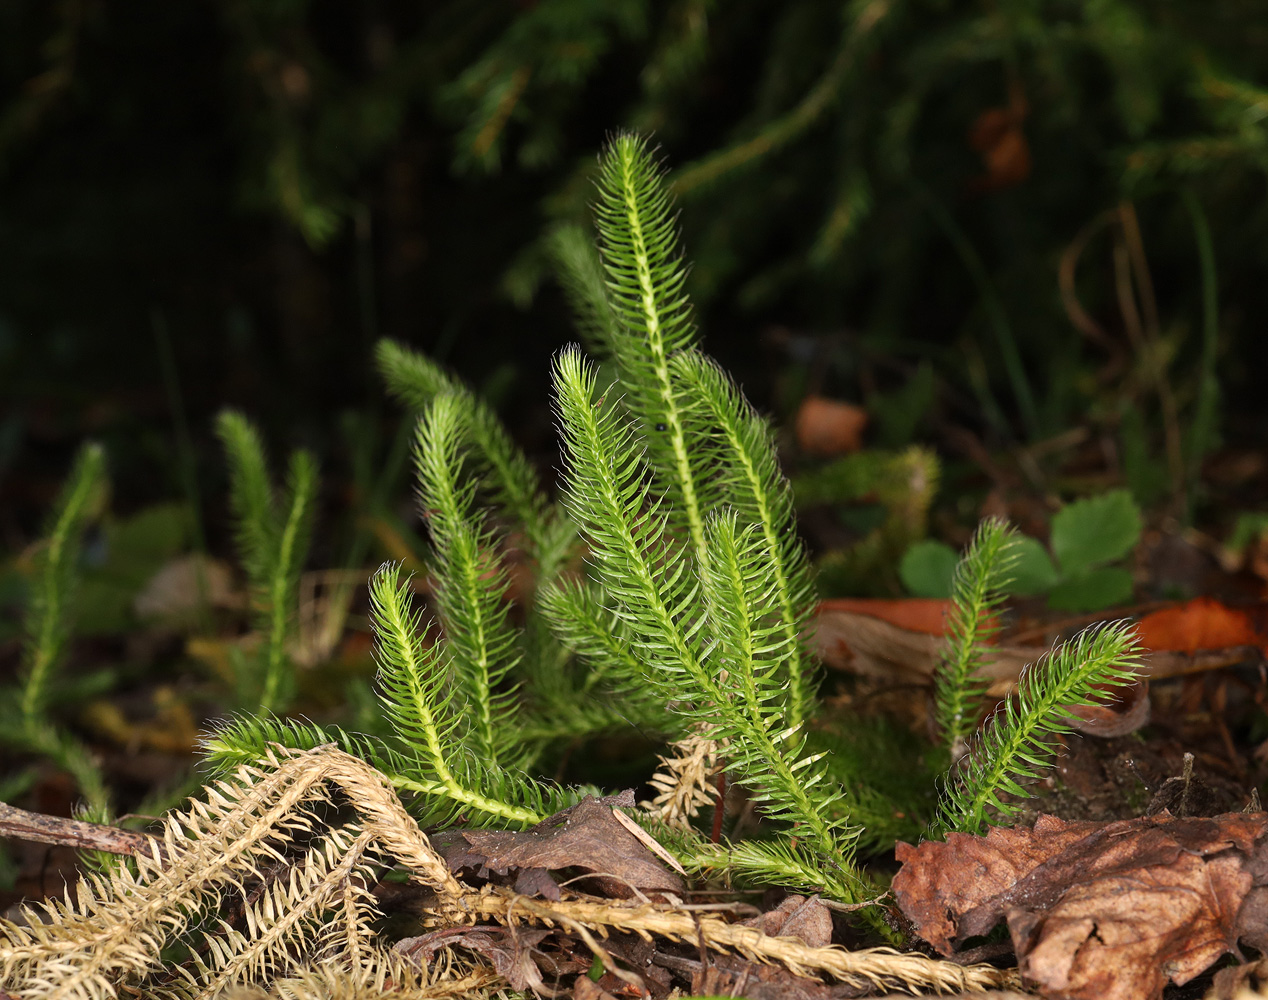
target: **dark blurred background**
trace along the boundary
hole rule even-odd
[[[1220,441],[1262,439],[1267,236],[1268,3],[1251,0],[878,0],[714,3],[709,0],[201,0],[11,0],[0,7],[0,546],[15,548],[34,535],[80,441],[93,436],[107,444],[116,510],[199,491],[222,507],[223,474],[210,420],[225,404],[258,419],[276,455],[299,443],[316,449],[333,490],[357,454],[379,455],[397,418],[373,371],[371,345],[385,335],[426,350],[487,391],[530,449],[550,460],[547,357],[574,334],[545,249],[552,225],[585,220],[595,156],[609,131],[627,127],[655,135],[677,190],[693,294],[707,349],[735,371],[758,404],[784,418],[807,390],[858,402],[871,412],[874,442],[895,446],[961,427],[991,447],[1040,442],[1090,426],[1144,503],[1177,433],[1187,434],[1184,455],[1211,455]]]

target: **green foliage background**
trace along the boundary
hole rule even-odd
[[[326,452],[334,448],[334,413],[373,394],[361,360],[381,333],[421,347],[482,385],[521,372],[512,404],[544,398],[543,362],[566,327],[562,297],[546,280],[551,223],[579,221],[593,193],[594,149],[617,126],[653,132],[673,168],[686,242],[696,263],[687,280],[713,353],[766,403],[773,396],[758,335],[785,327],[792,357],[827,356],[829,390],[865,396],[878,408],[928,362],[938,374],[941,406],[997,438],[1042,438],[1087,413],[1124,436],[1123,455],[1162,455],[1164,404],[1150,391],[1159,365],[1174,378],[1174,405],[1193,428],[1181,464],[1206,450],[1217,414],[1213,378],[1235,405],[1265,351],[1248,324],[1263,309],[1266,33],[1260,5],[1246,0],[1009,0],[991,3],[808,0],[778,5],[682,0],[391,3],[222,0],[206,4],[17,1],[0,18],[0,367],[17,410],[0,425],[0,472],[18,466],[54,474],[86,431],[102,437],[128,490],[170,496],[180,474],[168,428],[174,370],[200,460],[213,464],[210,415],[228,401]],[[1134,207],[1157,298],[1156,343],[1132,355],[1115,291],[1113,211],[1126,200]],[[1022,98],[1033,169],[1019,185],[975,194],[983,168],[967,137],[979,115]],[[1085,235],[1076,291],[1104,339],[1077,332],[1060,300],[1056,277],[1061,254]],[[529,436],[548,425],[541,412],[525,419]],[[36,500],[8,517],[39,519]],[[1235,350],[1241,364],[1211,366]]]

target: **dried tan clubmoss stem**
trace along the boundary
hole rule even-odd
[[[279,864],[289,876],[266,887],[264,895],[245,910],[248,934],[222,924],[205,933],[209,951],[195,977],[201,984],[229,982],[233,976],[262,977],[292,964],[296,946],[355,953],[367,933],[362,929],[374,910],[367,893],[358,905],[349,895],[354,873],[363,880],[369,872],[356,870],[370,845],[406,864],[416,880],[433,888],[442,902],[437,914],[451,913],[464,891],[403,807],[386,778],[364,762],[329,746],[310,751],[271,750],[257,765],[240,767],[233,777],[204,788],[205,801],[192,800],[187,811],[168,814],[161,842],[154,839],[152,857],[138,856],[136,876],[123,865],[106,877],[81,880],[72,896],[28,912],[25,925],[0,922],[0,981],[27,1000],[92,1000],[116,996],[116,985],[127,978],[142,980],[159,970],[163,945],[187,931],[227,890],[240,891],[246,881],[262,879],[263,868]],[[281,850],[297,833],[310,834],[316,825],[310,808],[328,800],[330,783],[341,788],[363,818],[363,823],[325,832],[302,859],[287,859]],[[308,918],[339,900],[345,921],[323,931]]]
[[[710,949],[736,953],[752,961],[781,964],[796,974],[808,976],[825,973],[842,982],[862,988],[900,988],[946,992],[981,991],[1018,984],[1016,973],[984,965],[966,966],[887,948],[877,948],[849,951],[835,946],[813,947],[794,937],[770,937],[756,928],[728,923],[714,916],[671,909],[658,904],[631,905],[582,901],[554,902],[502,892],[488,891],[466,897],[463,905],[480,917],[491,917],[510,922],[530,920],[543,924],[580,925],[606,934],[609,929],[697,944]]]

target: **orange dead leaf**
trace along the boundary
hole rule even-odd
[[[820,612],[845,611],[877,618],[901,628],[930,635],[941,636],[945,635],[953,603],[948,599],[925,598],[887,599],[871,598],[838,598],[821,601],[819,606]]]
[[[1140,620],[1139,631],[1142,645],[1149,650],[1191,653],[1201,650],[1218,649],[1239,646],[1256,646],[1268,652],[1268,638],[1246,610],[1233,608],[1207,597],[1200,597],[1180,605],[1151,613]]]
[[[868,421],[868,415],[864,409],[852,404],[817,396],[808,396],[801,404],[795,422],[796,437],[800,448],[808,454],[823,457],[830,457],[857,451],[862,445],[861,435]]]
[[[977,192],[995,191],[1018,184],[1029,176],[1032,166],[1032,157],[1022,126],[1028,111],[1028,104],[1021,92],[1014,92],[1007,107],[989,108],[980,114],[970,129],[968,139],[970,146],[981,155],[986,173],[970,182],[970,190]]]

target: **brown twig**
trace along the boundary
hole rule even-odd
[[[1113,212],[1106,211],[1099,214],[1080,231],[1062,254],[1058,268],[1058,281],[1063,305],[1072,324],[1090,340],[1104,348],[1121,363],[1121,352],[1113,339],[1082,305],[1078,297],[1076,276],[1078,263],[1091,238],[1113,220]],[[1122,364],[1115,364],[1115,372],[1120,368]]]
[[[1126,331],[1138,356],[1145,361],[1145,378],[1150,381],[1158,398],[1163,422],[1164,443],[1174,496],[1183,509],[1186,484],[1183,475],[1183,450],[1177,401],[1167,376],[1166,365],[1161,349],[1157,304],[1136,212],[1131,202],[1124,201],[1119,205],[1117,214],[1123,241],[1116,244],[1114,254],[1116,289]]]
[[[722,829],[725,812],[725,803],[727,784],[726,773],[724,769],[718,773],[716,781],[717,796],[711,836],[711,842],[716,844],[721,842]]]
[[[161,852],[161,843],[148,835],[115,827],[26,811],[0,802],[0,836],[80,849],[98,850],[117,855],[138,856],[151,856],[156,848]]]

